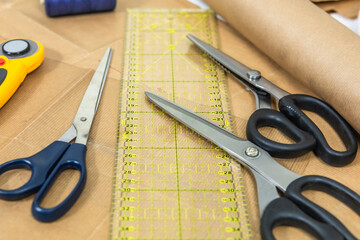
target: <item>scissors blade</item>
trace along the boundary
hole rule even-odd
[[[188,110],[174,103],[151,92],[145,92],[146,96],[156,105],[168,114],[191,129],[221,148],[229,154],[237,162],[250,168],[258,173],[275,186],[279,187],[283,192],[291,182],[300,177],[300,175],[294,173],[277,163],[267,152],[251,142],[240,138],[199,115]]]
[[[234,77],[251,90],[254,95],[256,102],[256,109],[263,108],[271,108],[271,101],[270,94],[258,88],[250,83],[248,79],[249,79],[248,73],[255,70],[253,70],[244,65],[222,52],[192,35],[188,33],[187,37],[204,52],[212,58],[216,62],[226,71],[233,75]]]
[[[226,71],[230,73],[235,76],[235,78],[248,87],[256,94],[265,94],[261,92],[264,91],[269,93],[275,97],[275,98],[279,99],[289,94],[289,93],[275,85],[265,78],[261,76],[261,73],[246,66],[233,58],[201,40],[190,34],[186,36],[198,47],[218,64]]]
[[[73,124],[77,132],[76,143],[86,144],[93,120],[97,111],[102,93],[107,76],[110,64],[112,53],[112,49],[108,48],[105,53],[98,66],[92,78],[84,95],[74,119]]]

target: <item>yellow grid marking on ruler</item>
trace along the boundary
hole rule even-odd
[[[232,124],[227,92],[226,79],[223,71],[206,56],[193,46],[186,36],[189,32],[213,45],[217,44],[216,22],[213,13],[209,11],[184,9],[130,9],[127,14],[126,35],[124,46],[123,76],[120,97],[117,149],[115,160],[111,217],[110,239],[116,240],[185,239],[216,239],[239,240],[252,238],[240,168],[237,164],[232,164],[229,156],[220,149],[166,115],[145,99],[144,90],[150,90],[200,114],[231,131]]]

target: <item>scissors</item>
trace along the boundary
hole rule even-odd
[[[251,116],[248,121],[247,128],[247,138],[271,154],[272,156],[281,158],[298,157],[312,150],[321,159],[328,164],[335,166],[345,166],[353,161],[357,152],[357,141],[353,129],[339,113],[327,103],[317,98],[308,95],[300,94],[291,94],[278,87],[262,76],[259,71],[251,69],[222,52],[192,35],[188,33],[187,37],[197,46],[223,68],[251,90],[256,97],[257,109]],[[316,113],[328,122],[337,133],[346,147],[346,151],[337,151],[330,147],[323,134],[317,126],[302,110],[307,110]],[[295,141],[293,144],[288,144],[276,142],[263,136],[258,129],[265,126],[272,127],[277,129]],[[280,112],[271,108],[270,95],[279,100],[278,105]]]
[[[344,203],[360,216],[360,196],[356,193],[344,185],[327,177],[315,175],[301,176],[285,168],[272,158],[269,153],[250,141],[245,140],[238,137],[219,126],[200,116],[168,100],[150,92],[144,92],[149,100],[169,115],[224,150],[237,162],[249,168],[254,175],[257,183],[258,196],[261,219],[261,234],[263,239],[275,239],[272,232],[273,228],[280,225],[291,225],[302,229],[313,235],[319,239],[329,240],[348,239],[356,239],[340,221],[327,211],[306,198],[301,194],[305,190],[316,190],[324,192],[336,198]],[[280,197],[275,188],[277,188],[284,193],[284,197]]]
[[[38,221],[47,222],[55,221],[66,213],[76,201],[84,189],[87,173],[86,171],[85,160],[87,148],[86,145],[93,120],[97,111],[109,68],[112,54],[112,49],[108,48],[100,62],[84,95],[71,126],[57,141],[55,141],[36,154],[30,157],[13,160],[0,165],[0,175],[10,170],[17,169],[30,169],[32,174],[28,182],[16,189],[10,190],[6,190],[0,189],[0,198],[6,200],[17,200],[22,199],[36,192],[37,192],[32,205],[32,214]],[[67,169],[74,169],[80,172],[80,177],[75,187],[65,199],[55,207],[49,208],[43,208],[40,204],[59,175]],[[74,143],[70,143],[75,139]]]

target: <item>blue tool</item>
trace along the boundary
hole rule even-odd
[[[358,146],[354,132],[352,128],[340,114],[328,104],[321,100],[311,96],[300,94],[291,94],[278,87],[262,76],[259,71],[251,69],[215,48],[192,35],[188,34],[188,38],[203,51],[228,72],[232,74],[236,79],[250,88],[255,95],[257,102],[258,109],[253,113],[248,122],[247,129],[247,138],[268,152],[274,157],[287,158],[300,156],[312,150],[326,163],[335,166],[343,166],[352,162],[356,155]],[[338,134],[346,147],[346,151],[337,151],[329,146],[322,132],[316,125],[302,110],[307,110],[316,113],[328,122]],[[295,144],[289,144],[279,143],[265,137],[257,130],[266,126],[276,128],[295,141]],[[270,94],[278,100],[279,112],[271,108],[270,99]]]
[[[50,17],[64,16],[69,15],[89,13],[108,11],[114,10],[116,6],[116,0],[45,0],[45,6],[46,14]]]
[[[344,203],[352,209],[360,216],[360,196],[349,188],[332,179],[317,175],[301,176],[285,168],[272,158],[268,152],[251,142],[240,138],[202,117],[166,99],[149,92],[145,92],[148,99],[172,117],[221,148],[225,151],[237,162],[249,168],[254,175],[257,183],[258,196],[261,219],[261,235],[264,240],[275,239],[272,232],[273,228],[280,225],[290,225],[301,228],[318,238],[325,240],[356,239],[342,223],[327,211],[306,198],[302,193],[304,190],[315,190],[322,191],[336,198]],[[275,188],[277,188],[284,193],[284,197],[280,197]]]
[[[48,222],[56,220],[65,214],[77,200],[84,188],[87,176],[86,171],[85,160],[87,148],[86,145],[89,134],[100,100],[108,72],[109,67],[112,54],[112,49],[108,48],[99,65],[84,95],[71,126],[64,134],[61,138],[51,144],[38,153],[30,157],[13,160],[0,165],[0,175],[7,171],[15,169],[30,169],[32,174],[28,182],[16,189],[12,190],[6,190],[0,189],[0,198],[6,200],[19,200],[37,192],[32,205],[32,212],[34,217],[38,220],[44,222]],[[40,204],[59,175],[67,169],[74,169],[80,172],[80,177],[75,187],[68,196],[68,197],[56,206],[51,208],[42,208]],[[71,142],[75,139],[74,143]]]

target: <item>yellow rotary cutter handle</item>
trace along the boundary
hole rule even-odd
[[[8,101],[18,88],[25,78],[27,74],[39,67],[42,62],[44,58],[44,49],[41,43],[37,41],[26,39],[12,39],[1,43],[0,46],[0,109]]]

